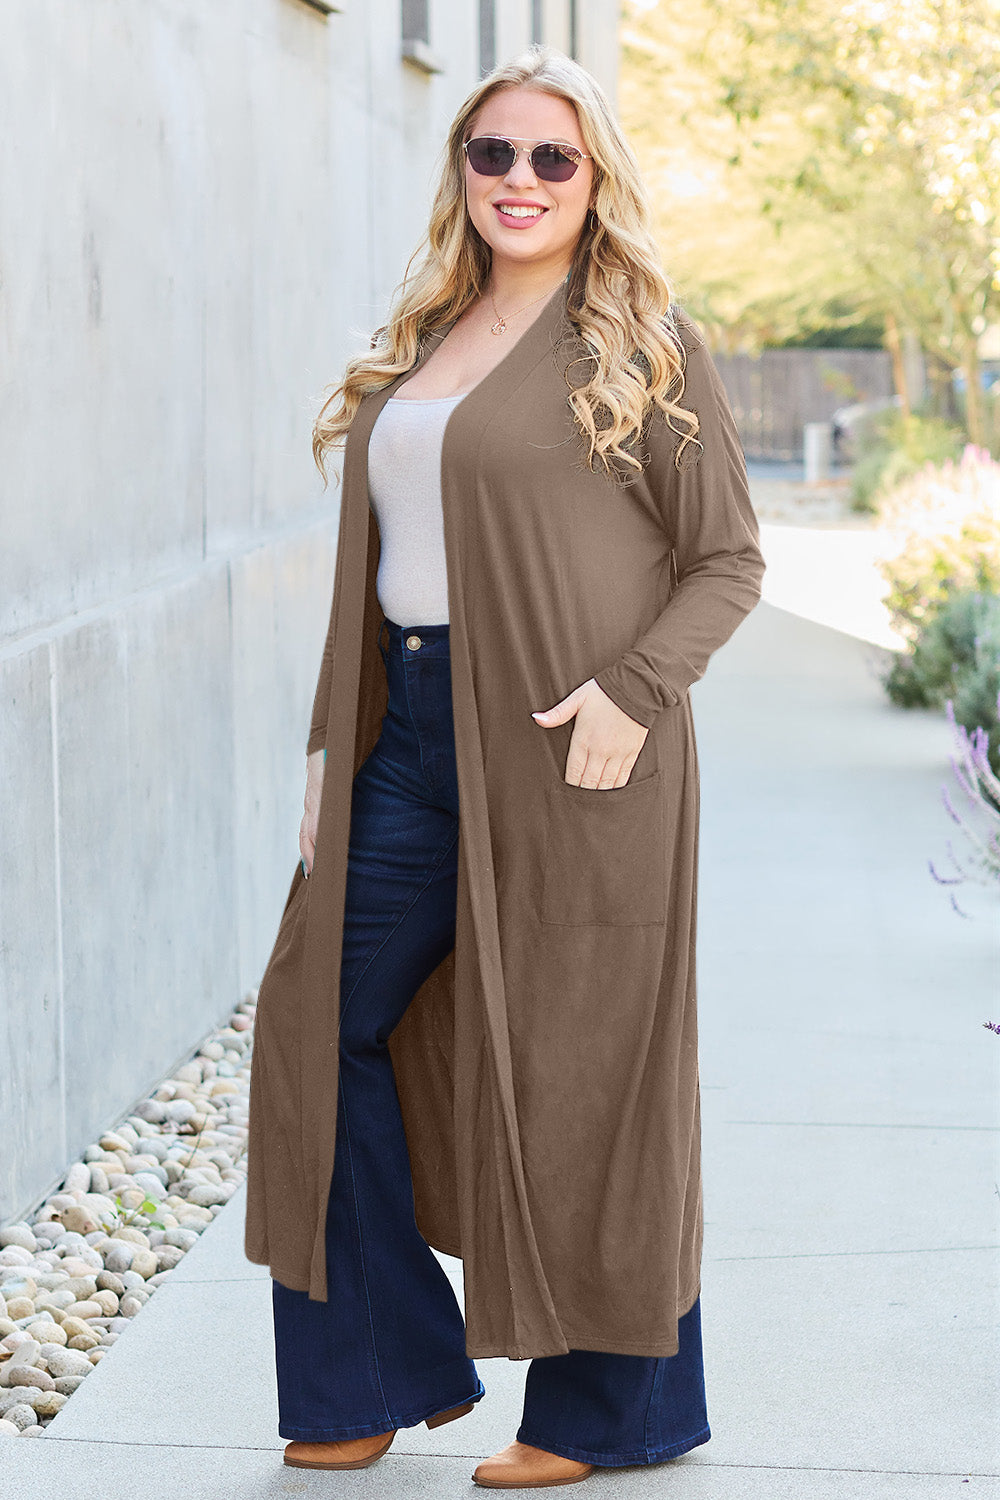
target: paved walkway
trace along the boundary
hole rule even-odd
[[[703,780],[699,955],[706,1231],[702,1301],[712,1441],[668,1466],[597,1472],[584,1483],[592,1496],[695,1500],[934,1500],[947,1496],[998,1496],[995,1243],[998,1040],[981,1023],[1000,1018],[1000,900],[983,900],[963,922],[925,869],[951,831],[938,796],[947,772],[948,730],[938,714],[899,712],[887,704],[873,672],[881,647],[766,601],[792,586],[809,595],[809,571],[824,554],[817,536],[765,525],[770,591],[693,690]],[[0,1451],[3,1495],[22,1500],[125,1500],[175,1492],[186,1500],[275,1500],[282,1496],[471,1497],[473,1463],[510,1441],[519,1422],[524,1363],[478,1361],[488,1394],[472,1416],[438,1430],[406,1429],[372,1470],[322,1475],[284,1468],[276,1432],[268,1273],[242,1258],[243,1192],[230,1203],[41,1438],[8,1440]]]

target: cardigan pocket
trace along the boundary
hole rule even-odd
[[[554,925],[640,925],[664,923],[666,916],[667,855],[661,775],[659,769],[641,780],[605,790],[581,787],[561,780],[548,784],[547,819],[540,918],[543,923]]]

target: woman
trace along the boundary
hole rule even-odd
[[[708,1440],[700,1339],[701,1196],[694,952],[699,777],[688,688],[759,598],[763,566],[740,446],[719,379],[693,324],[671,304],[635,159],[594,79],[560,52],[540,47],[481,81],[454,119],[430,222],[428,251],[366,355],[353,360],[316,421],[316,457],[347,436],[333,607],[310,728],[301,854],[259,997],[252,1074],[246,1254],[272,1271],[280,1424],[290,1465],[365,1467],[385,1452],[398,1428],[459,1418],[484,1396],[474,1357],[528,1358],[523,1419],[513,1442],[474,1472],[483,1487],[562,1485],[604,1466],[662,1462]],[[430,1247],[464,1259],[465,1325],[450,1280]]]

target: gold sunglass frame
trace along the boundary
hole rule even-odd
[[[533,151],[541,146],[551,146],[567,154],[574,163],[574,175],[583,160],[593,159],[589,155],[570,143],[544,139],[532,141],[529,147],[522,143],[530,138],[515,138],[492,134],[482,134],[462,143],[468,161],[468,148],[475,140],[491,140],[500,141],[510,146],[515,152],[514,160],[504,171],[495,174],[477,173],[477,175],[502,177],[514,168],[522,153],[526,155],[533,172],[538,177],[537,170],[532,160]],[[540,181],[551,180],[539,177]],[[572,180],[566,177],[565,181]]]

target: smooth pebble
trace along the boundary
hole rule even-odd
[[[35,1366],[15,1365],[10,1365],[0,1372],[4,1377],[7,1388],[13,1388],[17,1386],[32,1386],[44,1390],[51,1390],[55,1388],[54,1378],[50,1373]]]
[[[0,1244],[3,1248],[18,1247],[33,1253],[38,1249],[38,1242],[35,1235],[29,1226],[24,1221],[17,1221],[0,1230]]]
[[[33,1257],[32,1251],[21,1245],[13,1243],[0,1250],[0,1267],[21,1267],[31,1264]]]
[[[39,1416],[55,1416],[68,1399],[68,1395],[57,1391],[54,1388],[50,1390],[43,1390],[41,1396],[34,1401],[34,1413]]]
[[[158,1265],[155,1253],[151,1249],[137,1248],[130,1268],[131,1272],[145,1279],[157,1272]]]
[[[155,1124],[161,1123],[167,1119],[165,1107],[161,1101],[151,1099],[142,1102],[137,1108],[137,1114],[146,1121]]]
[[[97,1289],[96,1276],[89,1275],[85,1276],[72,1277],[65,1283],[62,1289],[72,1294],[73,1301],[77,1302],[88,1300]],[[67,1303],[66,1309],[72,1304]]]
[[[89,1165],[89,1187],[91,1191],[105,1196],[109,1194],[109,1181],[107,1172],[102,1164],[96,1162]]]
[[[93,1366],[85,1353],[81,1351],[60,1348],[53,1351],[48,1357],[46,1362],[49,1373],[55,1378],[70,1375],[86,1375]]]
[[[6,1422],[14,1424],[20,1434],[27,1427],[36,1425],[36,1414],[33,1406],[23,1402],[10,1406],[4,1414]]]
[[[157,1163],[156,1170],[148,1166],[136,1173],[134,1178],[136,1186],[144,1191],[155,1202],[160,1202],[165,1195],[167,1187],[167,1174],[164,1168]]]
[[[120,1273],[128,1270],[131,1265],[135,1247],[119,1240],[105,1255],[105,1265],[107,1272]]]
[[[232,1194],[229,1185],[208,1183],[193,1186],[187,1200],[189,1204],[206,1208],[218,1204],[225,1204]]]
[[[41,1343],[33,1338],[29,1338],[16,1346],[9,1362],[9,1367],[20,1365],[32,1366],[36,1363],[41,1352]]]
[[[62,1345],[66,1343],[71,1335],[70,1331],[63,1328],[61,1324],[43,1318],[26,1326],[28,1330],[39,1344],[53,1342]]]
[[[111,1239],[115,1242],[121,1242],[148,1248],[148,1240],[144,1232],[132,1225],[125,1225],[116,1230]]]
[[[55,1389],[65,1395],[71,1395],[83,1382],[85,1376],[81,1375],[63,1376],[55,1380]]]
[[[169,1120],[179,1123],[186,1123],[193,1119],[197,1113],[195,1106],[190,1100],[182,1098],[175,1098],[166,1105],[166,1113]]]
[[[78,1335],[88,1335],[92,1330],[92,1325],[82,1318],[71,1315],[66,1317],[60,1328],[67,1342]],[[56,1341],[62,1343],[62,1340]]]
[[[128,1153],[134,1143],[127,1140],[123,1135],[116,1132],[107,1132],[99,1138],[98,1146],[107,1151],[113,1152],[120,1150]]]
[[[164,1237],[164,1244],[177,1247],[186,1252],[197,1242],[199,1237],[195,1231],[177,1226],[166,1230]]]
[[[85,1234],[101,1229],[103,1226],[97,1213],[88,1207],[81,1204],[77,1204],[70,1208],[63,1210],[61,1217],[63,1224],[69,1229]]]
[[[99,1302],[88,1300],[75,1302],[67,1311],[67,1316],[85,1320],[102,1316],[104,1311]]]
[[[91,1185],[89,1164],[81,1162],[76,1162],[68,1169],[63,1185],[63,1191],[70,1193],[77,1191],[88,1191]]]

